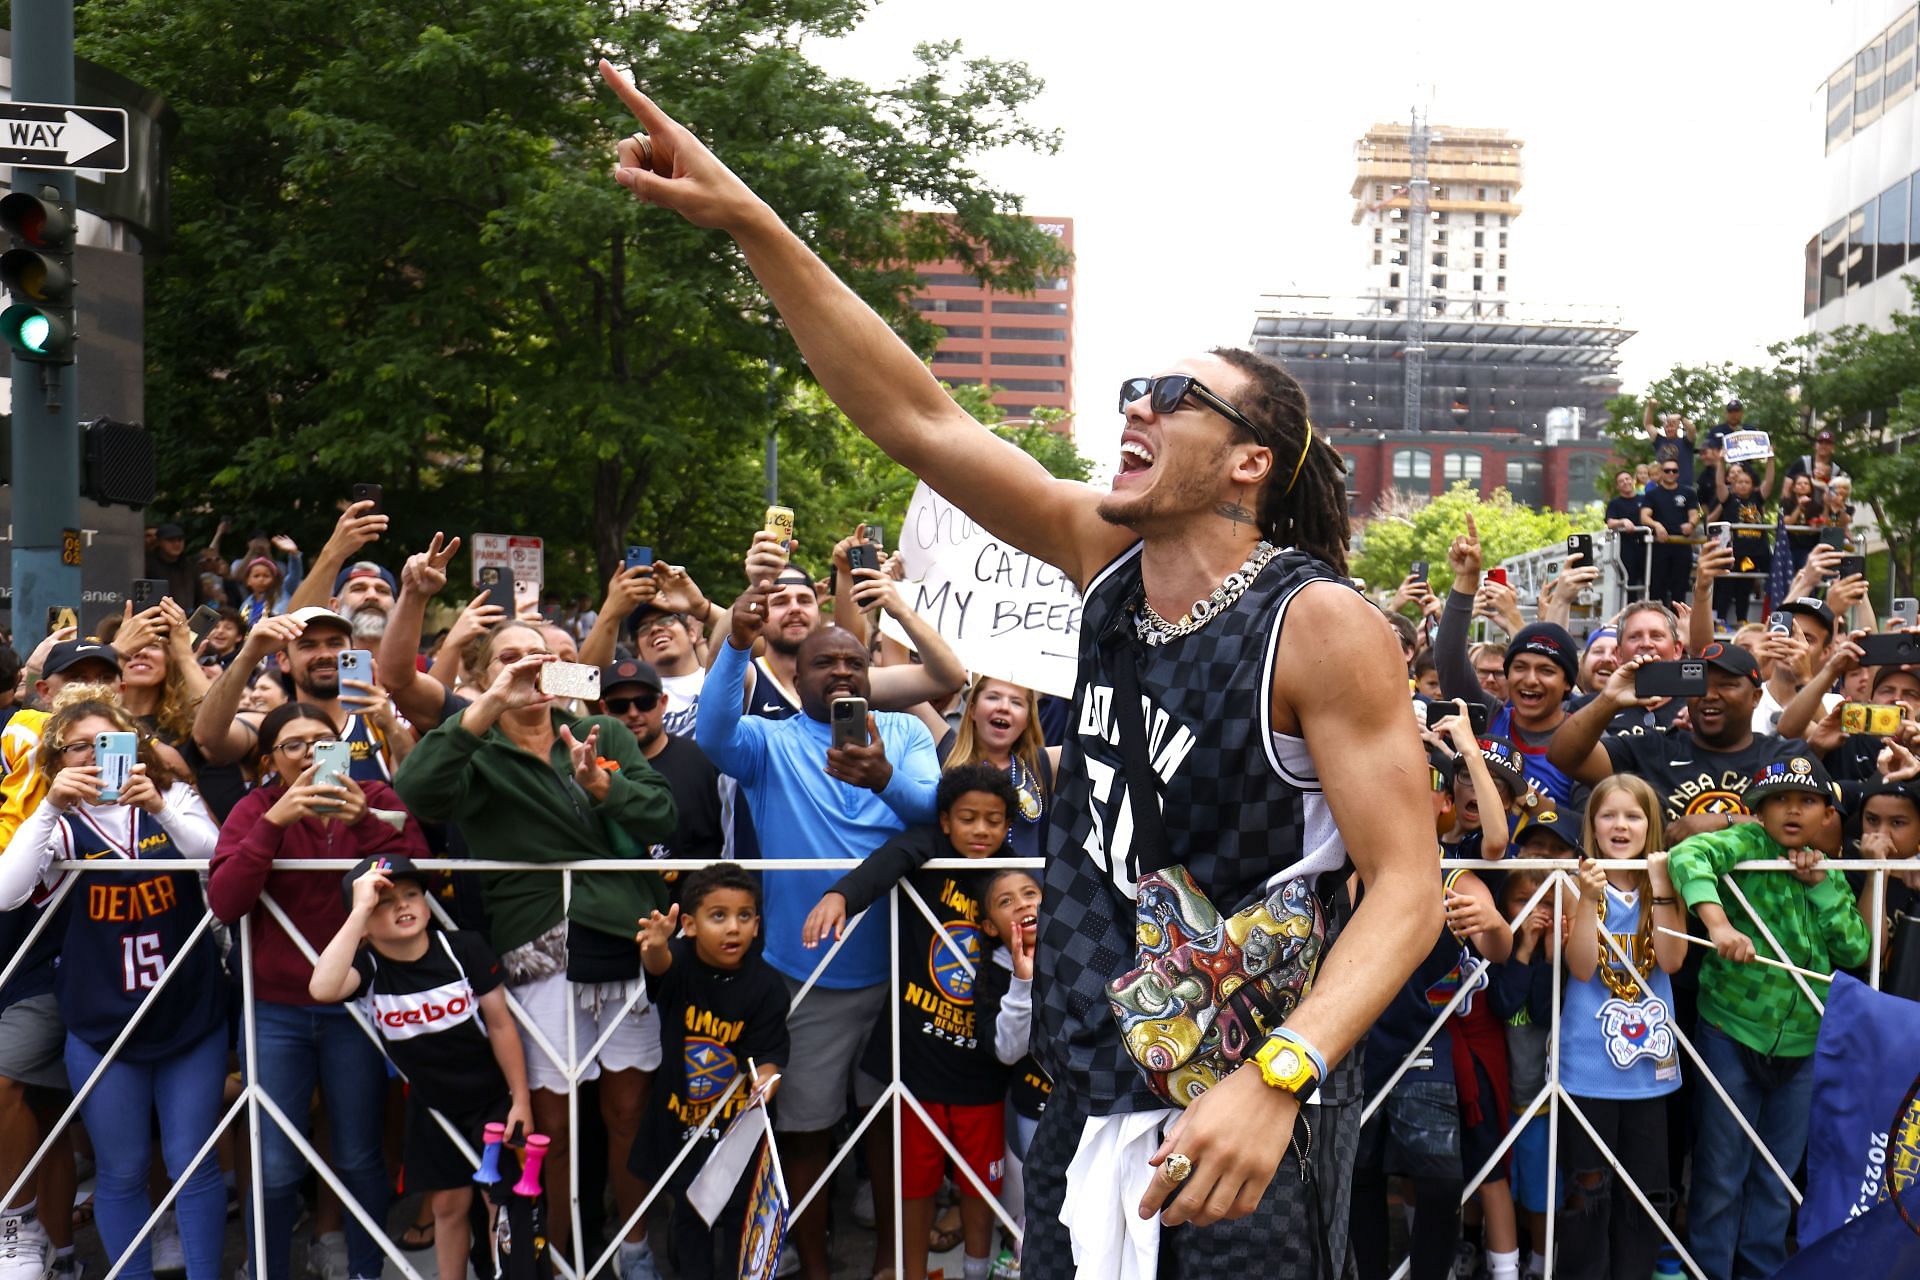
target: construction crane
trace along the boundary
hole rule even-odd
[[[1426,248],[1427,227],[1430,220],[1428,162],[1431,139],[1424,111],[1417,105],[1412,108],[1409,137],[1410,177],[1408,186],[1409,254],[1406,288],[1405,344],[1403,350],[1404,374],[1404,430],[1420,432],[1425,353],[1424,342],[1428,305],[1426,288],[1428,267]]]

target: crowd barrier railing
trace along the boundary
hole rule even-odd
[[[437,1269],[429,1257],[425,1276],[264,1089],[246,1065],[258,1061],[257,1007],[252,958],[254,921],[261,911],[272,917],[312,966],[319,954],[270,894],[262,893],[255,911],[232,925],[231,967],[241,984],[240,1056],[244,1075],[241,1092],[147,1218],[126,1253],[112,1260],[103,1280],[117,1280],[135,1249],[146,1242],[190,1175],[214,1154],[226,1132],[245,1114],[248,1170],[255,1176],[262,1167],[261,1138],[269,1124],[289,1142],[407,1280],[437,1280]],[[924,916],[957,965],[972,979],[978,962],[940,925],[937,915],[910,883],[905,880],[886,897],[884,920],[889,934],[889,1034],[894,1071],[811,1188],[791,1188],[793,1219],[811,1205],[884,1110],[891,1108],[893,1169],[901,1168],[902,1108],[911,1108],[1014,1240],[1022,1238],[1019,1222],[977,1177],[899,1075],[901,974],[898,959],[902,901]],[[571,1228],[568,1252],[549,1255],[557,1275],[569,1280],[616,1275],[611,1264],[626,1233],[650,1211],[681,1166],[697,1149],[744,1080],[744,1065],[638,1205],[609,1234],[609,1241],[594,1257],[587,1257],[580,1202],[579,1142],[568,1143],[569,1204],[548,1209],[568,1214]],[[420,859],[415,864],[424,871],[561,875],[563,901],[570,900],[576,875],[690,872],[711,864],[710,858],[539,864],[504,861]],[[51,1151],[63,1140],[88,1097],[182,966],[167,965],[88,1080],[72,1083],[73,1096],[0,1202],[15,1204]],[[566,1068],[570,1133],[580,1133],[579,1078],[644,995],[644,984],[632,992],[606,1030],[583,1052],[571,1017],[564,1051],[541,1031],[508,987],[503,989],[520,1034]],[[62,878],[18,951],[0,966],[3,987],[55,916],[58,907],[90,873],[127,873],[124,861],[57,861]],[[881,928],[877,908],[851,917],[841,937],[826,947],[789,1007],[802,1003],[857,928]],[[804,859],[762,859],[741,864],[758,873],[845,871],[860,865],[860,858]],[[352,859],[280,859],[274,870],[341,874],[358,864]],[[436,1110],[432,1117],[472,1167],[480,1167],[480,1153]],[[896,1272],[902,1267],[903,1223],[895,1180],[892,1251]],[[345,1005],[356,1027],[386,1057],[380,1037],[355,1002]],[[219,925],[210,908],[204,910],[181,952],[195,946]],[[252,1239],[265,1236],[265,1201],[257,1193],[249,1197]],[[171,860],[154,866],[169,872],[208,872],[208,860]],[[978,860],[930,859],[925,870],[980,870]],[[995,858],[994,867],[1042,870],[1044,859]],[[429,897],[430,908],[443,929],[456,927],[437,898]]]
[[[990,1195],[949,1142],[931,1122],[920,1100],[899,1076],[900,994],[899,938],[902,907],[922,913],[957,965],[971,977],[980,963],[939,926],[937,915],[909,882],[902,882],[887,896],[885,917],[890,941],[888,1034],[895,1068],[877,1100],[867,1107],[811,1189],[793,1188],[792,1218],[805,1212],[891,1102],[893,1169],[899,1170],[903,1111],[909,1107],[937,1138],[958,1171],[991,1206],[998,1220],[1016,1242],[1022,1237],[1018,1221],[998,1199]],[[190,1174],[214,1154],[222,1137],[245,1114],[248,1162],[254,1175],[261,1167],[261,1138],[269,1124],[287,1139],[408,1280],[426,1280],[438,1274],[430,1264],[424,1278],[407,1254],[358,1200],[310,1142],[248,1070],[241,1091],[141,1227],[133,1245],[146,1241]],[[1546,1083],[1524,1109],[1516,1107],[1516,1121],[1491,1157],[1469,1174],[1461,1200],[1466,1205],[1515,1143],[1525,1120],[1547,1108],[1549,1187],[1571,1173],[1560,1170],[1560,1136],[1563,1112],[1577,1123],[1619,1180],[1696,1280],[1708,1280],[1649,1194],[1635,1183],[1563,1085],[1557,1027],[1550,1039]],[[572,1230],[569,1252],[551,1257],[557,1274],[570,1280],[613,1275],[611,1267],[620,1239],[652,1208],[678,1168],[696,1148],[745,1077],[738,1074],[692,1137],[675,1155],[665,1174],[610,1235],[610,1241],[595,1257],[587,1257],[579,1203],[579,1143],[569,1143],[569,1204],[557,1208],[569,1215]],[[73,1097],[0,1202],[16,1204],[42,1163],[71,1126],[83,1102],[181,968],[167,966],[90,1078],[73,1083]],[[1517,927],[1544,899],[1551,901],[1556,939],[1561,935],[1568,905],[1578,900],[1577,861],[1556,859],[1444,859],[1444,869],[1544,872],[1546,877],[1509,923]],[[668,871],[689,872],[709,864],[704,860],[538,864],[469,860],[423,859],[416,864],[429,871],[559,874],[563,879],[563,895],[570,896],[575,875]],[[1880,987],[1884,955],[1887,876],[1916,870],[1911,860],[1837,860],[1829,873],[1852,872],[1870,876],[1870,905],[1865,913],[1872,937],[1867,977],[1874,988]],[[1697,1080],[1731,1113],[1759,1158],[1797,1204],[1801,1198],[1789,1171],[1781,1166],[1705,1064],[1692,1039],[1676,1020],[1672,1028]],[[1362,1120],[1372,1116],[1465,1000],[1470,997],[1492,962],[1477,957],[1462,982],[1380,1089],[1363,1103]],[[11,978],[28,949],[55,918],[55,909],[90,873],[125,873],[126,865],[116,860],[56,863],[64,876],[18,953],[0,965],[0,987]],[[253,913],[234,925],[236,971],[242,984],[242,1063],[257,1062],[256,996],[251,962]],[[582,1053],[570,1021],[565,1055],[543,1035],[509,991],[508,1004],[522,1032],[567,1066],[568,1078],[576,1082],[611,1030]],[[860,864],[858,859],[773,859],[743,865],[770,874],[848,870]],[[854,931],[878,913],[871,908],[851,919],[841,938],[826,948],[792,1003],[799,1005]],[[278,903],[263,894],[257,909],[271,915],[312,964],[318,956]],[[355,865],[351,860],[294,859],[276,861],[275,870],[341,873]],[[1736,876],[1794,869],[1789,861],[1745,863],[1724,879],[1731,894],[1746,904]],[[1653,988],[1616,939],[1601,929],[1598,934],[1618,961],[1647,991]],[[902,1264],[904,1222],[895,1179],[892,1250],[896,1269]],[[444,1116],[433,1117],[476,1169],[481,1157]],[[1553,1277],[1556,1214],[1546,1215],[1546,1279]],[[265,1235],[264,1202],[254,1193],[249,1204],[254,1239]],[[941,859],[926,863],[927,870],[979,870],[978,861]],[[195,946],[218,923],[210,910],[205,910],[186,945]],[[346,1006],[359,1030],[380,1048],[380,1037],[356,1006]],[[1553,964],[1553,1005],[1559,1011],[1566,986],[1562,964]],[[1761,954],[1785,959],[1776,940],[1762,922]],[[1799,991],[1819,1011],[1825,1008],[1808,978],[1795,974]],[[1046,864],[1039,859],[995,859],[995,866],[1039,870]],[[166,862],[166,871],[205,872],[208,861]],[[569,1091],[569,1123],[579,1133],[578,1088]],[[128,1258],[114,1258],[103,1280],[117,1280]],[[1644,869],[1644,860],[1609,862],[1611,869]],[[453,927],[437,899],[428,899],[443,927]],[[622,1016],[638,1004],[638,994],[628,999]],[[1402,1261],[1394,1280],[1406,1276],[1409,1264]]]

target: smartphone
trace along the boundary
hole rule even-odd
[[[130,778],[137,751],[137,735],[129,732],[105,732],[95,736],[95,763],[98,768],[101,785],[97,803],[106,804],[117,803],[122,789]]]
[[[1865,556],[1857,554],[1848,554],[1841,557],[1837,563],[1835,569],[1836,579],[1841,579],[1852,576],[1865,574]]]
[[[362,515],[381,514],[383,494],[382,486],[378,484],[353,484],[350,489],[350,503],[371,502],[373,507]]]
[[[1732,544],[1732,532],[1730,522],[1712,522],[1707,526],[1708,540],[1711,544],[1723,548],[1730,549]]]
[[[1706,665],[1702,660],[1686,659],[1684,660],[1652,663],[1637,669],[1635,673],[1635,694],[1639,697],[1702,697],[1707,691]]]
[[[539,691],[553,697],[577,699],[583,701],[598,701],[601,696],[601,668],[586,664],[557,661],[545,664],[539,670],[537,680]]]
[[[865,539],[877,552],[884,549],[884,538],[883,527],[877,524],[866,524],[865,529]]]
[[[513,584],[514,614],[518,616],[539,612],[540,584],[533,580],[516,579]]]
[[[654,554],[652,548],[647,546],[629,545],[626,550],[622,569],[629,570],[642,567],[651,567],[654,563]]]
[[[868,706],[866,699],[844,697],[833,700],[830,707],[831,747],[867,746],[869,741],[867,726]]]
[[[484,587],[496,587],[502,582],[502,573],[499,566],[482,566],[477,573],[477,582]]]
[[[1897,733],[1905,716],[1905,708],[1899,705],[1893,705],[1846,702],[1841,705],[1841,722],[1843,731],[1849,734],[1864,734],[1876,736],[1891,736]]]
[[[76,608],[72,606],[56,606],[48,607],[46,634],[51,635],[64,628],[75,628],[77,633],[78,621]]]
[[[1901,620],[1910,630],[1920,623],[1920,601],[1912,597],[1902,597],[1893,599],[1890,611],[1890,618]]]
[[[1864,636],[1857,643],[1861,651],[1861,666],[1901,665],[1920,663],[1920,634],[1898,632]]]
[[[1828,546],[1844,550],[1848,541],[1846,533],[1843,529],[1831,527],[1822,528],[1818,536],[1818,545]]]
[[[193,646],[198,646],[221,619],[218,611],[211,607],[203,605],[194,610],[188,620],[188,628]]]
[[[341,697],[357,699],[361,696],[358,691],[349,692],[348,681],[358,681],[373,684],[373,655],[369,650],[351,649],[340,653],[337,662],[337,673]]]
[[[1426,561],[1415,561],[1410,567],[1410,576],[1418,582],[1425,583],[1429,581],[1430,571],[1430,564]]]
[[[1567,551],[1569,556],[1578,555],[1583,565],[1591,565],[1595,564],[1594,553],[1594,543],[1592,534],[1574,534],[1567,537]]]
[[[1487,581],[1496,582],[1504,586],[1509,585],[1508,573],[1505,567],[1497,566],[1486,570],[1485,575]]]
[[[850,545],[848,555],[850,570],[869,569],[879,569],[879,554],[875,547],[868,543],[857,542]]]
[[[352,759],[352,744],[345,742],[317,742],[312,749],[312,762],[314,769],[312,781],[314,785],[341,785],[348,777]]]
[[[1451,700],[1436,700],[1427,702],[1425,712],[1427,728],[1432,729],[1449,716],[1456,714],[1457,709]],[[1469,701],[1466,706],[1470,727],[1476,737],[1484,736],[1488,730],[1489,712],[1485,705],[1476,701]]]
[[[764,529],[778,538],[790,551],[795,529],[795,517],[792,509],[781,505],[771,505],[766,508]]]
[[[156,579],[136,579],[132,584],[129,595],[136,613],[141,612],[156,605],[169,594],[170,586],[168,580]]]
[[[1792,627],[1790,615],[1784,610],[1776,609],[1768,615],[1767,630],[1771,633],[1785,635],[1792,634]]]

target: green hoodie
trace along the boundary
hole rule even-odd
[[[646,857],[647,844],[669,838],[677,821],[669,783],[647,763],[631,731],[616,719],[600,715],[574,719],[552,711],[556,739],[548,762],[511,743],[497,723],[479,738],[463,727],[464,710],[425,735],[397,770],[392,785],[416,817],[459,824],[472,858],[543,863]],[[561,873],[493,873],[482,877],[493,946],[503,954],[538,937],[563,919],[623,939],[633,937],[638,919],[669,904],[664,879],[654,872],[575,875],[570,908],[564,903]],[[563,725],[579,740],[598,727],[597,754],[616,763],[605,800],[596,803],[574,782],[567,748],[557,735]]]

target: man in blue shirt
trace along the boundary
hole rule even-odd
[[[765,625],[773,583],[770,577],[751,586],[732,610],[732,632],[712,663],[696,717],[696,742],[748,797],[764,858],[861,859],[908,826],[934,822],[939,769],[933,738],[918,718],[906,713],[869,713],[866,745],[831,747],[830,705],[839,698],[869,698],[866,646],[838,626],[821,627],[806,638],[796,654],[795,685],[802,713],[780,721],[742,714],[752,645]],[[822,1174],[831,1151],[831,1129],[843,1117],[848,1080],[886,1005],[889,950],[884,916],[849,931],[838,952],[787,1018],[793,1061],[807,1066],[783,1078],[777,1122],[791,1192],[798,1197]],[[774,872],[764,878],[765,957],[798,995],[820,957],[801,945],[806,914],[844,872]],[[806,1276],[827,1275],[824,1196],[794,1223],[793,1234]],[[862,1076],[857,1082],[863,1105],[878,1097],[878,1088]]]

